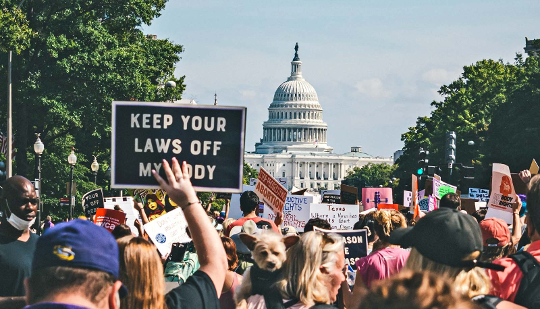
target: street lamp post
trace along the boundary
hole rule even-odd
[[[38,199],[39,197],[37,216],[37,234],[41,236],[41,215],[43,210],[42,207],[43,203],[42,202],[42,197],[43,189],[42,191],[41,172],[41,156],[44,150],[44,145],[40,138],[40,133],[35,133],[37,138],[36,142],[34,144],[34,149],[37,159],[37,166],[35,176],[36,181],[37,179],[39,194]]]
[[[111,191],[110,187],[111,177],[111,169],[110,167],[106,170],[105,175],[105,177],[108,181],[108,187],[107,191],[109,192],[110,195],[110,189]]]
[[[94,159],[91,165],[91,169],[93,173],[94,177],[94,183],[97,184],[97,173],[99,169],[99,163],[97,161],[97,157],[93,155]]]
[[[70,176],[69,195],[70,199],[69,204],[69,220],[71,221],[73,218],[73,196],[72,192],[73,188],[73,170],[77,160],[77,158],[74,152],[74,148],[73,146],[71,152],[68,158],[68,162],[70,165]]]

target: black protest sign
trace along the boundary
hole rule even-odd
[[[322,203],[325,204],[340,204],[341,199],[340,194],[324,194],[322,199]]]
[[[151,172],[155,169],[165,179],[162,163],[163,158],[170,161],[173,157],[186,162],[193,186],[200,191],[223,192],[232,192],[237,193],[242,191],[242,180],[246,107],[183,105],[168,103],[133,102],[113,102],[112,119],[112,157],[111,188],[143,188],[150,189],[159,187]]]
[[[82,206],[84,210],[85,214],[85,216],[90,218],[92,216],[96,214],[96,210],[99,208],[104,208],[104,199],[102,189],[95,189],[97,190],[90,191],[83,195],[82,200]]]
[[[358,200],[358,188],[351,186],[341,184],[340,200],[340,204],[357,204]]]
[[[217,193],[216,195],[216,199],[221,199],[230,200],[232,196],[232,194],[230,193]]]
[[[367,233],[367,229],[351,230],[326,230],[315,227],[314,230],[323,232],[324,233],[331,233],[336,234],[342,237],[344,242],[345,248],[345,257],[346,263],[356,270],[356,261],[363,257],[367,256],[368,244]]]

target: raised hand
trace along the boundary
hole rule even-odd
[[[163,159],[163,167],[167,180],[166,182],[154,169],[152,172],[155,178],[158,182],[161,188],[167,192],[172,201],[182,208],[186,207],[199,201],[190,181],[189,175],[186,162],[184,161],[181,168],[176,158],[172,158],[172,169],[167,161]]]

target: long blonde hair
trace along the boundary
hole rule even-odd
[[[491,287],[491,282],[484,269],[476,267],[471,269],[459,267],[454,267],[439,263],[431,260],[422,255],[416,248],[412,248],[403,270],[420,271],[428,271],[440,276],[444,277],[452,283],[455,291],[469,298],[471,298],[478,295],[489,294]]]
[[[304,233],[298,243],[287,250],[287,259],[283,267],[283,279],[276,284],[284,299],[290,299],[297,298],[303,305],[312,306],[316,303],[329,303],[331,302],[326,283],[329,279],[327,275],[323,274],[320,269],[323,266],[330,271],[334,270],[337,260],[339,252],[344,250],[344,244],[341,237],[331,234],[325,234],[313,231]]]
[[[143,238],[130,236],[126,236],[117,240],[120,253],[120,279],[127,288],[129,292],[127,296],[121,300],[121,309],[131,309],[135,308],[148,309],[166,309],[164,293],[165,288],[162,262],[154,246]]]

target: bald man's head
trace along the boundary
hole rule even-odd
[[[15,175],[15,176],[8,178],[4,184],[4,189],[2,193],[2,197],[8,199],[19,194],[20,194],[25,191],[28,187],[29,186],[33,188],[32,184],[28,179],[24,177],[19,175]]]
[[[29,221],[33,220],[35,218],[37,209],[37,196],[33,185],[29,180],[22,176],[16,175],[6,180],[2,195],[3,199],[7,204],[11,213],[24,220]]]

